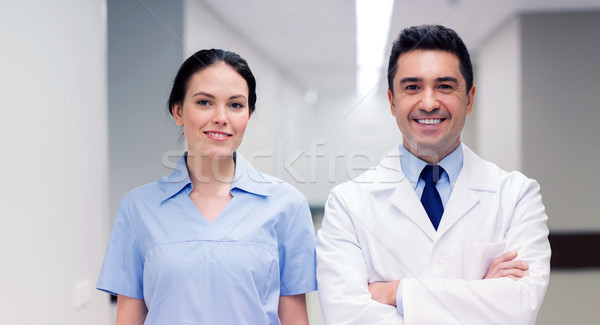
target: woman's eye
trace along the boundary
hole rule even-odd
[[[201,100],[197,101],[197,104],[202,106],[206,106],[210,104],[210,102],[206,100]]]
[[[239,103],[232,103],[230,106],[235,109],[238,109],[243,108],[243,105]]]

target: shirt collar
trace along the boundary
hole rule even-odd
[[[234,176],[231,189],[237,188],[246,192],[252,193],[263,196],[271,196],[267,186],[273,182],[267,179],[243,158],[238,152],[234,152],[235,167]],[[187,166],[187,152],[185,152],[170,175],[164,177],[160,180],[164,194],[162,201],[169,199],[189,185],[192,185]]]
[[[399,147],[401,167],[403,172],[411,184],[417,184],[421,172],[428,163],[417,157],[405,148],[403,144],[400,144]],[[462,143],[460,143],[456,149],[438,163],[444,170],[447,174],[452,185],[453,186],[461,172],[463,164],[463,152]]]
[[[187,160],[187,152],[185,152],[178,162],[176,166],[173,170],[169,176],[166,176],[160,179],[161,186],[164,193],[161,202],[170,198],[176,194],[189,185],[191,186],[191,182],[188,171],[186,162]]]
[[[245,159],[237,150],[234,154],[234,158],[236,162],[234,176],[232,184],[232,189],[236,188],[248,192],[263,196],[270,196],[271,194],[269,190],[270,185],[274,181],[266,178],[249,163]]]

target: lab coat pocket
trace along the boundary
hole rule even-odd
[[[464,247],[464,257],[463,255],[464,263],[464,280],[479,280],[484,278],[492,261],[497,257],[503,253],[506,242],[502,240],[502,242],[489,243],[481,242],[465,242]]]

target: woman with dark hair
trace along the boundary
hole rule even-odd
[[[116,324],[308,324],[304,293],[316,290],[314,243],[314,231],[306,198],[291,186],[256,170],[237,152],[256,102],[255,79],[245,60],[235,53],[212,49],[197,52],[183,63],[174,81],[168,107],[177,125],[182,126],[188,149],[170,176],[133,190],[122,199],[113,229],[98,283],[98,289],[118,296]]]

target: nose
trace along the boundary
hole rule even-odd
[[[220,106],[215,108],[214,113],[212,119],[212,123],[216,125],[226,126],[228,124],[227,113],[226,108]]]
[[[433,90],[429,89],[428,89],[422,93],[422,96],[419,105],[419,109],[425,111],[430,112],[436,109],[439,109],[439,103],[437,99]]]

